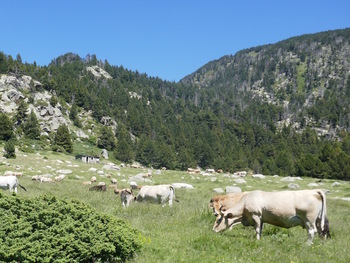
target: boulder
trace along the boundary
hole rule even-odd
[[[190,189],[194,189],[193,185],[185,183],[172,183],[172,186],[175,188],[183,188]]]
[[[224,190],[221,188],[215,188],[212,190],[216,193],[224,193]]]
[[[238,193],[242,192],[242,189],[240,187],[232,186],[226,186],[226,193]]]
[[[105,149],[104,148],[101,152],[102,157],[106,159],[110,158],[108,156],[108,151]]]
[[[265,179],[265,176],[262,174],[253,174],[252,177],[254,178]]]
[[[239,179],[235,179],[234,181],[239,184],[246,184],[247,183],[246,180],[245,180],[242,178],[237,178]]]
[[[299,185],[294,183],[290,183],[289,185],[288,183],[288,188],[291,189],[298,189],[301,187]]]

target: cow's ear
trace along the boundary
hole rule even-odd
[[[233,218],[233,214],[231,213],[227,213],[226,217],[229,219]]]

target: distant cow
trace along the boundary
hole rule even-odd
[[[131,189],[122,189],[120,192],[121,203],[122,202],[124,208],[127,208],[130,204],[134,198],[133,193]]]
[[[113,178],[111,179],[111,183],[116,185],[117,183],[117,179]]]
[[[20,186],[23,190],[27,191],[26,188],[19,184],[19,182],[16,176],[0,176],[0,188],[5,189],[9,189],[11,193],[12,192],[14,191],[17,195],[17,186]]]
[[[316,231],[319,236],[325,238],[330,237],[328,220],[326,216],[326,197],[322,190],[316,189],[314,190],[286,191],[275,192],[253,191],[245,194],[237,204],[224,212],[221,211],[221,217],[214,226],[213,231],[218,232],[230,228],[234,225],[240,223],[246,226],[251,225],[255,227],[256,235],[257,239],[260,239],[263,223],[266,223],[281,227],[288,228],[299,226],[307,229],[309,245],[312,243]]]
[[[89,191],[107,191],[107,188],[105,184],[103,185],[96,185],[89,188]]]
[[[138,194],[135,199],[139,202],[146,201],[161,203],[163,207],[165,206],[167,201],[169,202],[169,206],[172,206],[172,203],[175,198],[175,191],[173,186],[169,185],[156,185],[154,186],[143,186],[140,190]]]
[[[52,178],[43,176],[42,175],[39,179],[40,182],[49,183],[54,183],[55,182]]]
[[[54,178],[56,181],[62,181],[65,177],[65,175],[63,174],[59,175]]]

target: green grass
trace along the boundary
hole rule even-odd
[[[158,176],[154,170],[152,180],[154,184],[181,182],[192,184],[196,189],[176,189],[176,196],[180,202],[174,202],[173,207],[162,207],[156,204],[134,203],[127,209],[123,209],[119,198],[109,188],[106,193],[90,192],[88,186],[83,186],[82,182],[90,179],[94,174],[99,180],[110,184],[108,178],[99,176],[96,172],[88,171],[92,166],[100,170],[107,161],[94,165],[86,164],[75,160],[73,156],[49,152],[31,153],[16,152],[18,158],[6,160],[0,166],[0,173],[9,170],[15,170],[22,171],[24,175],[19,179],[21,184],[26,187],[28,191],[18,190],[18,194],[30,198],[44,194],[48,194],[80,200],[102,212],[124,219],[129,222],[143,234],[143,248],[130,263],[151,262],[283,262],[350,262],[350,255],[348,251],[350,242],[348,218],[350,218],[350,202],[338,199],[342,197],[349,197],[350,182],[341,182],[341,186],[332,187],[333,180],[324,180],[321,188],[331,190],[327,195],[327,206],[332,238],[328,240],[322,240],[316,237],[312,246],[307,245],[307,232],[299,226],[288,230],[265,224],[261,241],[256,241],[253,227],[235,226],[233,230],[220,233],[215,233],[212,229],[214,217],[208,207],[209,200],[214,194],[213,189],[236,184],[232,178],[226,178],[221,175],[216,175],[217,181],[212,183],[209,177],[196,175],[199,179],[192,179],[186,172],[172,171],[163,171]],[[264,179],[246,177],[247,184],[239,185],[244,191],[260,189],[265,190],[286,190],[288,182],[281,182],[279,177],[268,176]],[[57,176],[57,170],[68,169],[73,171],[63,181],[52,184],[39,183],[31,180],[31,176],[49,173]],[[127,179],[132,176],[144,171],[143,169],[121,168],[120,171],[105,171],[118,180],[118,188],[128,187]],[[300,189],[308,189],[308,184],[317,180],[310,178],[303,178],[303,180],[294,182],[300,185]],[[78,180],[76,176],[83,177]],[[9,191],[0,190],[5,193]]]

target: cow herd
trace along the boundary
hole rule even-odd
[[[329,224],[326,212],[326,199],[324,191],[319,189],[308,190],[283,191],[267,192],[258,190],[247,192],[231,193],[224,195],[213,196],[209,202],[209,206],[212,210],[215,216],[215,221],[212,229],[216,232],[220,232],[227,229],[231,230],[234,225],[241,224],[254,227],[257,239],[261,238],[264,223],[284,228],[288,228],[299,226],[307,230],[308,238],[308,243],[312,244],[316,232],[322,239],[330,238]],[[130,183],[130,188],[117,189],[116,181],[111,183],[114,188],[114,193],[119,195],[124,208],[127,208],[133,202],[153,202],[161,204],[164,208],[168,202],[170,208],[175,200],[175,190],[174,186],[169,184],[157,185],[147,185],[139,187],[133,182]],[[26,188],[20,185],[16,176],[12,175],[8,176],[0,176],[0,188],[9,190],[16,193],[18,186],[26,191]],[[90,191],[107,191],[106,183],[100,183],[89,188]],[[133,190],[139,188],[138,194],[134,197]],[[97,181],[93,177],[91,182]]]

